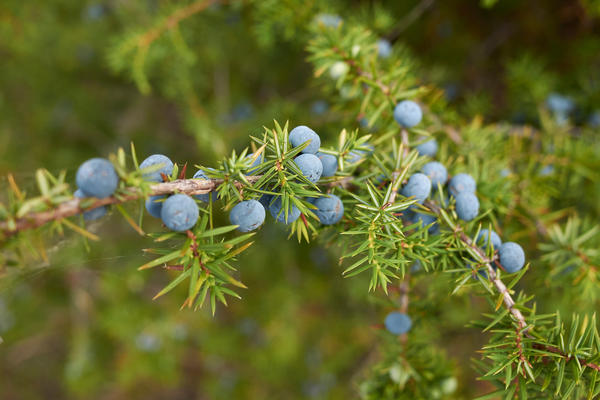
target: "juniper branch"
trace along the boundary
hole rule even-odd
[[[167,195],[175,193],[181,193],[191,195],[205,194],[215,190],[223,181],[223,179],[179,179],[174,181],[158,183],[151,185],[149,193],[145,194],[143,191],[136,187],[131,187],[120,191],[117,195],[101,199],[96,199],[93,203],[86,207],[82,207],[82,202],[90,199],[74,198],[59,204],[49,210],[29,213],[23,217],[14,220],[12,229],[9,221],[0,221],[0,237],[5,239],[18,233],[25,230],[35,229],[51,222],[74,216],[93,209],[108,205],[119,204],[137,200],[144,197],[149,196]],[[259,180],[263,176],[247,176],[246,179],[251,184]],[[241,187],[243,183],[235,181],[236,186]]]

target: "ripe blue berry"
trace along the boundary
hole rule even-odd
[[[336,157],[332,155],[319,152],[316,154],[322,164],[322,177],[329,177],[334,176],[337,170],[338,166],[338,162]]]
[[[162,182],[163,180],[161,173],[167,176],[170,176],[173,170],[173,162],[167,157],[161,154],[155,154],[146,158],[139,166],[142,171],[146,168],[157,165],[161,165],[159,169],[152,172],[143,173],[143,178],[147,181],[158,182]]]
[[[146,209],[150,215],[156,218],[161,218],[161,213],[164,201],[161,201],[167,197],[164,195],[159,195],[157,196],[150,196],[146,199],[145,204]]]
[[[502,244],[501,238],[499,236],[496,232],[492,230],[491,232],[487,229],[482,229],[478,234],[476,242],[481,245],[486,249],[489,247],[488,240],[490,240],[494,250],[498,250]]]
[[[108,160],[100,158],[93,158],[84,162],[79,168],[76,174],[76,183],[78,187],[86,196],[91,197],[103,198],[111,196],[118,186],[119,178],[112,164]]]
[[[255,159],[250,166],[248,170],[248,174],[250,175],[254,175],[259,166],[262,164],[264,157],[264,153],[263,153]],[[254,153],[251,153],[245,158],[249,161],[254,157]]]
[[[514,273],[522,269],[525,263],[525,256],[524,252],[522,248],[519,244],[512,242],[506,242],[500,246],[498,251],[499,261],[502,267],[509,273]]]
[[[404,197],[413,197],[417,199],[418,203],[423,203],[424,201],[429,195],[431,191],[431,181],[425,174],[421,173],[414,173],[409,179],[407,184],[402,188],[401,193]]]
[[[340,26],[342,24],[343,20],[340,16],[333,14],[320,14],[316,16],[316,21],[320,24],[326,27],[331,28],[336,28]]]
[[[403,313],[399,312],[390,312],[386,317],[384,323],[387,330],[391,333],[397,335],[405,334],[410,330],[412,326],[412,322],[411,318],[407,315]]]
[[[428,229],[429,234],[435,234],[439,232],[439,226],[437,222],[437,217],[427,214],[416,212],[411,216],[411,220],[415,223],[420,223],[424,227],[433,224]]]
[[[451,178],[448,185],[449,191],[453,196],[457,196],[460,193],[465,192],[474,193],[476,189],[476,184],[474,179],[468,174],[464,173],[460,173]]]
[[[317,208],[314,212],[317,216],[323,225],[331,225],[336,223],[340,221],[343,216],[344,212],[344,207],[342,202],[340,198],[332,194],[325,197],[316,198],[313,203]]]
[[[258,200],[263,206],[266,209],[268,209],[273,198],[273,195],[267,194],[263,194]]]
[[[106,206],[103,206],[84,212],[83,215],[85,221],[90,221],[98,219],[106,215],[107,211],[108,210]],[[74,192],[74,197],[80,198],[84,198],[89,196],[86,196],[81,189],[79,189]]]
[[[313,183],[318,181],[322,174],[323,170],[323,166],[319,158],[313,154],[301,154],[294,159],[295,163],[306,178]]]
[[[429,140],[416,146],[416,149],[418,153],[422,156],[426,156],[433,157],[436,155],[438,149],[438,145],[437,140],[433,138]]]
[[[230,213],[229,217],[231,224],[238,225],[237,231],[245,232],[249,232],[256,229],[264,223],[265,217],[265,209],[261,203],[255,200],[246,200],[248,201],[243,201],[234,206]]]
[[[286,214],[283,209],[281,197],[278,197],[276,200],[272,201],[269,207],[269,210],[272,216],[279,222],[289,224],[293,222],[299,218],[301,213],[299,209],[294,205],[290,203],[289,208],[287,215],[287,223],[286,220]]]
[[[294,128],[289,134],[289,141],[293,147],[297,147],[303,144],[308,141],[311,142],[300,152],[306,154],[316,154],[320,147],[321,141],[319,135],[309,127],[301,125]]]
[[[374,152],[374,146],[370,144],[365,144],[362,146],[369,148],[369,150],[368,151],[359,149],[350,151],[347,156],[347,161],[352,164],[357,163]]]
[[[217,196],[216,191],[212,193],[206,193],[202,194],[194,195],[192,197],[203,202],[208,203],[211,198],[211,195],[212,195],[213,202]],[[198,170],[193,176],[193,179],[202,179],[206,180],[210,179],[202,170]]]
[[[161,218],[164,224],[171,230],[180,232],[185,231],[193,227],[197,222],[199,215],[199,210],[197,205],[193,198],[184,194],[175,194],[164,201],[161,212]]]
[[[553,112],[559,114],[564,115],[568,114],[574,109],[575,105],[572,99],[568,97],[555,93],[551,93],[546,100],[546,104],[549,109]]]
[[[385,39],[381,39],[377,41],[378,54],[380,58],[389,58],[392,52],[392,46],[390,42]]]
[[[422,113],[421,109],[419,105],[413,101],[409,100],[404,100],[396,105],[393,114],[394,118],[399,125],[406,128],[410,128],[415,126],[421,121],[422,117]]]
[[[479,210],[479,202],[477,197],[475,194],[467,192],[461,192],[456,197],[456,213],[460,219],[466,221],[470,221],[475,218],[478,214]]]
[[[443,164],[433,161],[423,165],[422,172],[430,178],[432,185],[435,190],[439,184],[443,186],[447,180],[447,171]]]

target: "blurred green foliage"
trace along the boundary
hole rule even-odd
[[[26,188],[34,188],[34,169],[41,165],[54,172],[66,168],[71,177],[82,160],[114,151],[134,140],[139,154],[165,153],[177,161],[209,165],[226,152],[246,146],[248,135],[258,133],[274,119],[310,123],[327,143],[343,128],[359,128],[356,117],[327,99],[335,94],[315,82],[305,49],[308,26],[321,11],[340,14],[348,24],[358,20],[391,41],[418,65],[420,80],[444,89],[443,107],[451,121],[481,115],[486,122],[506,120],[550,127],[560,145],[561,131],[539,107],[550,92],[569,94],[577,103],[576,122],[583,123],[600,105],[600,2],[551,0],[449,1],[232,1],[228,5],[157,0],[95,2],[64,0],[37,2],[3,0],[0,11],[0,186],[6,186],[5,174],[11,171]],[[144,274],[135,270],[146,259],[140,250],[150,245],[116,217],[90,226],[94,232],[111,239],[89,245],[65,238],[48,249],[49,260],[0,280],[0,399],[76,398],[121,399],[341,398],[377,393],[377,388],[357,385],[374,362],[391,354],[379,355],[378,330],[389,300],[366,294],[367,278],[342,279],[336,250],[286,241],[282,227],[266,224],[257,243],[241,260],[240,273],[249,289],[212,319],[209,311],[178,311],[180,295],[149,301],[168,279],[168,274]],[[486,306],[466,296],[434,297],[431,293],[448,291],[447,276],[431,276],[426,286],[413,289],[421,298],[418,315],[435,317],[444,330],[440,363],[456,364],[461,378],[456,398],[471,398],[490,389],[482,383],[469,387],[475,376],[468,361],[486,338],[464,326],[472,319],[465,309],[476,312]],[[561,177],[570,190],[547,197],[524,199],[539,208],[567,208],[588,190],[584,204],[597,218],[596,188]],[[464,147],[442,145],[442,154],[467,160],[493,148],[493,135],[475,121],[463,128]],[[572,311],[567,299],[556,298],[550,290],[542,294],[545,308]],[[485,209],[508,207],[509,199],[482,199]],[[508,165],[483,164],[482,174],[496,172]],[[539,168],[538,160],[511,160],[516,165]],[[173,13],[183,8],[190,12],[171,27]],[[525,238],[532,230],[510,232]],[[517,185],[521,178],[512,175],[509,183]]]

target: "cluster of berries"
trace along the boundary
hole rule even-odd
[[[313,183],[317,182],[320,178],[333,176],[337,172],[338,161],[335,156],[319,152],[321,141],[319,135],[307,126],[297,126],[289,132],[289,143],[294,147],[298,147],[308,142],[301,152],[293,161],[306,179]],[[265,209],[269,210],[270,214],[279,222],[287,224],[292,223],[300,217],[300,210],[291,203],[286,213],[280,196],[265,194],[257,200],[245,200],[234,206],[230,213],[230,222],[238,227],[238,231],[247,232],[256,229],[264,223],[266,213]],[[330,225],[339,222],[344,212],[344,207],[341,199],[332,194],[323,197],[307,198],[306,201],[316,207],[313,211],[323,225]],[[259,165],[261,160],[257,159],[251,168]]]

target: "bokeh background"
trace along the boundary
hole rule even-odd
[[[12,172],[24,188],[34,189],[34,170],[42,166],[54,172],[65,169],[72,178],[82,160],[105,155],[134,141],[139,154],[165,153],[175,161],[208,166],[233,149],[243,150],[250,134],[260,133],[274,119],[308,124],[319,132],[324,142],[334,140],[341,128],[364,129],[353,116],[330,104],[329,93],[312,78],[313,68],[306,60],[307,25],[320,11],[340,14],[346,22],[359,21],[415,59],[422,81],[440,88],[455,120],[480,115],[485,122],[508,121],[517,124],[538,124],[538,108],[551,91],[568,95],[578,104],[572,120],[579,124],[590,124],[600,106],[600,2],[594,0],[404,1],[231,1],[225,5],[213,4],[154,39],[143,63],[135,58],[140,35],[152,35],[161,20],[179,7],[199,3],[166,0],[46,1],[3,0],[0,4],[0,186],[6,186],[6,174]],[[155,301],[150,300],[170,277],[163,271],[136,271],[148,258],[140,251],[151,243],[136,233],[117,214],[89,226],[103,241],[89,244],[70,235],[55,240],[48,250],[49,261],[33,261],[10,273],[0,268],[0,399],[302,399],[355,399],[360,378],[379,357],[380,324],[387,310],[382,296],[368,295],[366,278],[343,279],[335,251],[289,240],[282,227],[268,223],[240,262],[240,278],[250,288],[227,308],[219,306],[214,319],[208,309],[178,311],[184,296],[176,291]],[[486,307],[467,295],[430,302],[428,311],[439,316],[445,329],[440,342],[460,371],[458,398],[470,398],[487,388],[475,380],[468,361],[485,341],[477,330],[467,327],[469,313]],[[425,299],[430,291],[449,291],[443,275],[414,290]],[[159,228],[158,222],[146,221],[145,229]]]

